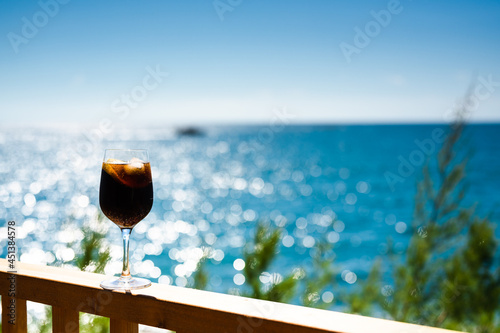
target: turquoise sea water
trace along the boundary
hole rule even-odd
[[[212,257],[208,264],[211,290],[224,292],[242,282],[240,274],[242,248],[252,235],[256,221],[265,220],[284,229],[280,255],[269,273],[287,273],[295,266],[310,266],[310,249],[322,236],[335,245],[336,262],[339,270],[339,285],[347,288],[366,275],[376,257],[386,258],[388,237],[394,240],[396,252],[403,253],[413,232],[410,228],[417,180],[426,157],[436,155],[442,134],[448,130],[446,125],[362,125],[356,126],[292,126],[288,127],[254,126],[211,127],[186,135],[177,135],[174,131],[154,128],[133,132],[118,132],[101,139],[89,130],[3,128],[0,133],[0,249],[2,258],[6,256],[6,221],[16,220],[18,252],[21,261],[46,264],[56,261],[70,262],[82,234],[80,228],[98,211],[98,192],[101,162],[104,148],[149,148],[156,199],[151,214],[133,230],[131,247],[132,273],[165,283],[184,285],[195,268],[204,247],[212,249]],[[478,203],[478,212],[500,221],[500,125],[469,125],[464,134],[463,148],[472,152],[467,177],[469,187],[468,204]],[[108,240],[113,250],[113,259],[107,270],[108,275],[118,273],[121,267],[121,245],[119,229],[108,221]]]

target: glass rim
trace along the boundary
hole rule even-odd
[[[127,164],[132,158],[136,157],[144,162],[149,162],[150,161],[149,157],[149,153],[148,149],[116,149],[104,149],[103,160],[105,162],[110,158],[114,158],[122,161]]]

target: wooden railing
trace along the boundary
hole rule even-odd
[[[442,333],[451,331],[379,319],[259,300],[198,290],[155,284],[148,288],[127,293],[106,291],[99,287],[99,282],[103,280],[103,275],[88,273],[53,267],[16,263],[16,274],[11,274],[6,259],[0,259],[0,292],[2,300],[2,328],[4,333],[27,331],[27,322],[26,301],[38,302],[52,306],[52,320],[53,332],[79,332],[79,311],[110,318],[110,333],[125,333],[138,332],[140,324],[172,330],[181,333],[213,333],[230,332],[239,333],[268,332],[298,332],[311,333],[322,332],[355,333],[366,332],[389,333]]]

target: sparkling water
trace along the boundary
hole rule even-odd
[[[147,277],[156,282],[185,286],[206,248],[211,249],[208,265],[210,290],[225,292],[244,283],[242,248],[251,239],[257,221],[266,221],[283,229],[280,252],[270,271],[260,276],[263,284],[297,266],[308,268],[311,263],[310,250],[322,239],[334,244],[340,287],[350,287],[366,275],[377,256],[386,259],[389,250],[388,239],[393,239],[395,252],[403,254],[413,232],[425,232],[410,228],[417,182],[426,159],[435,156],[440,146],[440,136],[449,129],[444,125],[366,125],[362,126],[293,126],[281,128],[262,126],[246,127],[242,126],[201,128],[180,136],[170,129],[152,128],[132,132],[120,131],[102,139],[87,130],[4,128],[0,133],[0,254],[6,256],[7,221],[16,220],[19,259],[25,262],[51,265],[56,261],[70,263],[83,236],[81,229],[98,211],[98,192],[102,158],[105,148],[145,148],[149,150],[153,176],[155,199],[152,211],[133,231],[131,239],[132,274]],[[466,179],[470,187],[466,203],[479,203],[478,210],[482,215],[490,214],[493,221],[500,220],[498,189],[500,185],[500,125],[469,125],[464,134],[462,148],[472,152]],[[111,275],[120,273],[122,252],[119,229],[109,220],[102,228],[112,249],[112,259],[105,272]],[[332,301],[333,293],[328,291],[322,298]]]

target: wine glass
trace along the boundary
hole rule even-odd
[[[147,150],[141,149],[106,149],[102,169],[99,196],[100,206],[103,213],[121,229],[123,241],[123,265],[121,277],[101,282],[101,288],[115,290],[129,290],[145,288],[151,285],[150,280],[132,277],[130,273],[129,258],[129,238],[134,226],[147,216],[153,205],[153,190],[150,164]]]

